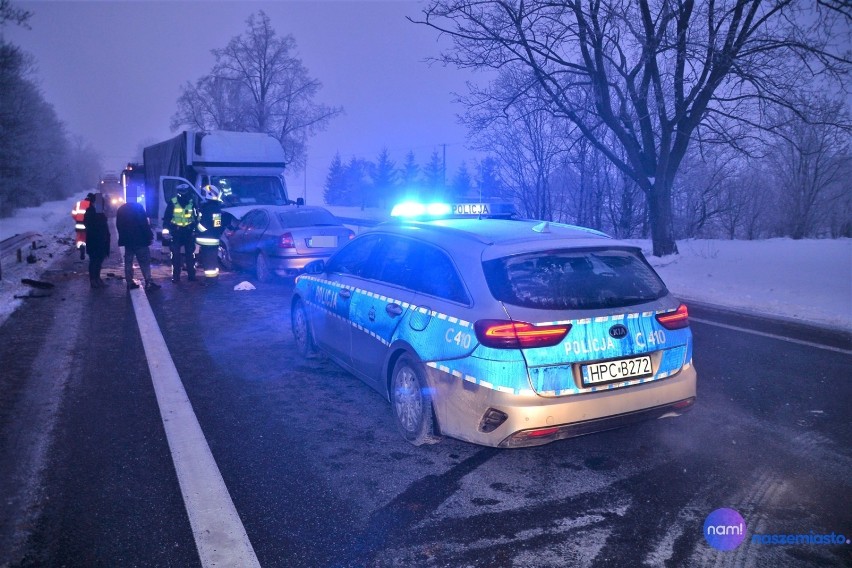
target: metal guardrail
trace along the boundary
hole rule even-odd
[[[346,217],[335,216],[345,226],[354,230],[356,234],[360,234],[361,231],[375,226],[385,221]]]
[[[37,239],[41,238],[42,234],[30,231],[10,237],[0,242],[0,279],[2,279],[2,259],[8,256],[15,255],[17,262],[23,262],[23,251],[27,249],[31,249],[35,248]]]
[[[8,254],[24,248],[33,248],[33,243],[42,236],[40,233],[30,231],[10,237],[0,242],[0,256],[5,256]]]
[[[383,222],[378,220],[366,219],[352,218],[336,216],[343,224],[348,225],[352,225],[370,227],[375,226]]]

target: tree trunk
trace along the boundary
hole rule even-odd
[[[679,253],[674,237],[670,183],[661,180],[651,185],[648,197],[648,202],[653,250],[653,255],[658,257]]]

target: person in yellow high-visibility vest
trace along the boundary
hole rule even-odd
[[[184,183],[177,185],[177,193],[169,202],[166,208],[163,219],[163,227],[169,229],[171,240],[172,282],[179,283],[183,264],[185,266],[189,281],[196,280],[194,257],[195,242],[193,237],[197,221],[197,211],[188,184]]]

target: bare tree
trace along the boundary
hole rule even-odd
[[[30,29],[28,21],[32,17],[32,12],[15,7],[10,0],[0,0],[0,30],[8,22]]]
[[[738,165],[743,161],[731,148],[719,146],[711,146],[707,148],[691,148],[685,157],[673,187],[673,199],[675,207],[676,231],[677,236],[690,238],[713,236],[721,217],[731,205],[731,200],[721,198],[727,192],[749,192],[750,188],[741,186],[733,187]]]
[[[779,141],[770,157],[775,171],[788,234],[795,240],[814,235],[821,229],[828,229],[828,220],[833,204],[849,192],[848,175],[852,158],[852,145],[849,132],[832,124],[844,108],[842,102],[820,99],[813,102],[804,115],[787,112],[782,113],[786,123],[780,131]]]
[[[219,130],[244,131],[252,130],[248,119],[247,102],[243,95],[244,89],[241,83],[209,74],[197,80],[195,84],[185,83],[178,101],[179,112],[173,116],[171,123],[172,130],[176,130],[183,126],[203,130]]]
[[[740,236],[752,240],[756,238],[766,223],[771,221],[767,217],[767,213],[775,201],[775,194],[765,179],[765,174],[752,165],[740,169],[737,173],[728,175],[721,185],[721,190],[713,199],[718,202],[714,225],[718,226],[726,237],[732,240]]]
[[[608,168],[602,155],[584,137],[578,137],[571,142],[563,159],[565,166],[571,172],[562,173],[564,187],[557,189],[560,196],[557,206],[562,212],[557,218],[566,218],[576,224],[605,231],[604,222],[605,203],[612,189]]]
[[[817,9],[806,12],[813,4],[791,0],[723,0],[717,1],[667,0],[627,2],[620,0],[571,1],[519,0],[432,0],[419,22],[453,38],[454,48],[443,53],[442,61],[466,68],[519,68],[527,75],[527,90],[519,89],[513,97],[538,97],[550,112],[573,123],[612,162],[646,193],[655,256],[677,253],[673,227],[672,186],[692,138],[699,135],[708,140],[732,142],[762,126],[766,105],[796,106],[790,95],[807,87],[825,88],[829,79],[837,80],[850,69],[848,55],[833,53],[832,24],[845,17],[842,10]],[[505,95],[491,90],[493,97]]]
[[[172,128],[176,129],[183,125],[205,129],[223,128],[248,131],[266,132],[278,139],[285,151],[288,167],[298,169],[304,166],[308,138],[326,127],[330,119],[342,112],[340,108],[317,103],[314,99],[321,88],[321,83],[309,76],[308,71],[296,54],[296,43],[292,35],[278,36],[271,25],[270,19],[262,10],[247,19],[248,30],[231,40],[225,48],[212,50],[217,60],[210,75],[201,78],[195,85],[187,84],[178,100],[178,110],[172,120]]]
[[[510,98],[518,79],[514,73],[503,73],[495,84],[494,92],[501,91],[501,97],[491,97],[475,92],[466,101],[469,110],[461,119],[472,134],[475,147],[491,152],[498,158],[504,198],[514,202],[522,215],[537,219],[554,220],[555,205],[551,189],[551,179],[559,165],[559,156],[566,151],[566,141],[570,132],[565,121],[555,117],[532,98],[516,98],[509,104],[503,104],[503,100]]]
[[[64,127],[50,104],[45,101],[39,89],[31,78],[33,71],[33,59],[14,45],[0,41],[0,140],[0,214],[10,214],[15,208],[38,205],[48,199],[64,197],[72,191],[67,168],[69,146]]]

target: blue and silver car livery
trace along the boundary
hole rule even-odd
[[[673,297],[636,247],[588,229],[553,223],[505,219],[467,218],[384,224],[355,238],[325,262],[311,263],[297,280],[292,302],[293,331],[299,350],[306,354],[319,349],[389,398],[401,434],[413,444],[429,443],[447,435],[479,444],[502,447],[530,446],[620,426],[643,419],[678,415],[695,404],[696,373],[692,363],[692,340],[686,307]]]

